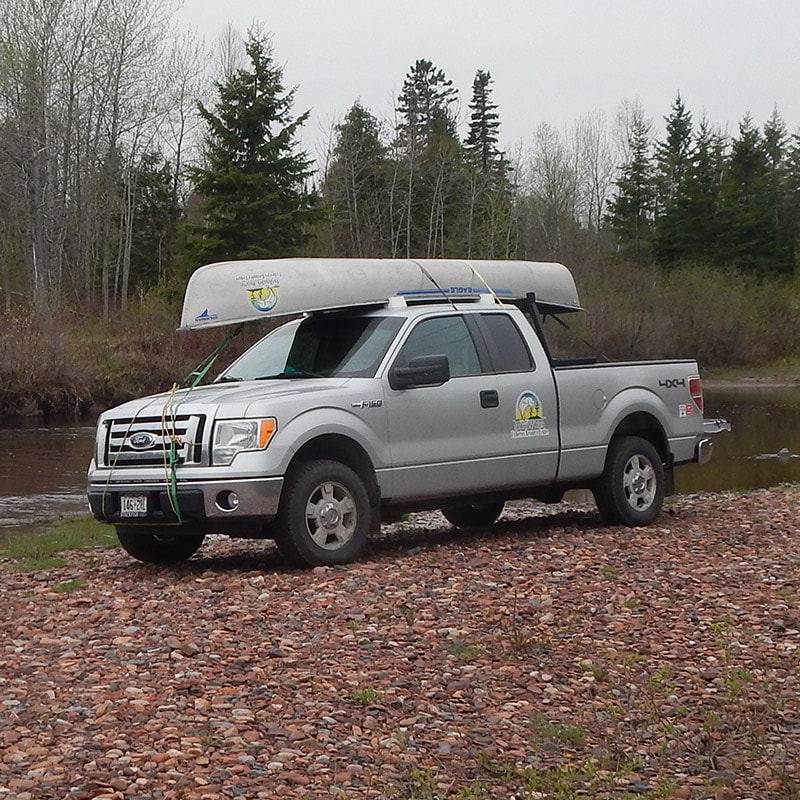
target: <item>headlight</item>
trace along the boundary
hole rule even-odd
[[[266,448],[277,429],[277,421],[273,418],[256,420],[243,420],[219,421],[215,424],[212,454],[212,464],[217,465],[229,465],[239,452],[262,450]]]

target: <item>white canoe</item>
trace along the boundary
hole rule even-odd
[[[534,292],[539,307],[553,313],[580,310],[574,279],[566,266],[552,262],[482,260],[289,258],[264,260],[246,260],[214,263],[198,268],[189,279],[185,294],[180,329],[188,330],[219,326],[279,316],[365,305],[382,304],[401,298],[408,302],[418,299],[446,296],[451,299],[471,299],[483,295],[495,296],[499,301],[521,299]]]

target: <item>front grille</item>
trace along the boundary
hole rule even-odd
[[[105,465],[110,467],[129,466],[143,467],[170,464],[171,445],[174,441],[175,464],[202,464],[202,443],[205,415],[180,414],[168,417],[133,417],[108,420],[105,439],[104,458]]]

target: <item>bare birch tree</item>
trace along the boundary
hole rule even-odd
[[[137,189],[131,177],[142,153],[162,143],[166,119],[175,108],[175,99],[164,79],[172,8],[167,0],[4,0],[0,20],[0,156],[9,218],[13,223],[27,278],[26,292],[39,308],[47,305],[51,296],[71,291],[79,301],[91,302],[99,292],[105,309],[124,298],[128,289],[133,198]]]

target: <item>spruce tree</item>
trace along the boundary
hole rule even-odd
[[[322,187],[322,193],[330,213],[331,250],[340,256],[375,257],[391,255],[387,216],[388,209],[387,198],[390,192],[392,171],[388,156],[388,146],[383,142],[381,124],[371,113],[356,102],[335,129],[335,137],[331,152],[331,156]]]
[[[457,98],[457,91],[441,69],[434,66],[430,60],[418,59],[407,74],[397,104],[396,110],[400,116],[397,128],[397,138],[396,145],[404,152],[412,157],[420,154],[429,143],[430,138],[437,130],[440,134],[443,129],[455,136],[455,123],[451,107]]]
[[[455,118],[452,109],[458,93],[443,71],[424,59],[418,59],[407,74],[396,107],[399,116],[393,145],[397,156],[397,172],[391,197],[392,211],[392,254],[410,257],[441,257],[445,255],[449,231],[458,228],[455,219],[459,211],[458,204],[463,201],[463,150],[457,136]]]
[[[787,224],[790,230],[794,259],[795,271],[800,267],[800,131],[796,131],[790,138],[788,142],[785,162],[785,183],[787,210],[788,217]]]
[[[472,83],[472,96],[469,104],[470,116],[469,130],[465,143],[465,148],[472,162],[485,173],[489,173],[502,157],[502,153],[498,149],[499,117],[497,106],[491,99],[491,75],[488,71],[478,70]]]
[[[322,218],[317,194],[306,187],[313,170],[310,157],[298,148],[296,137],[298,130],[308,117],[308,112],[293,119],[291,115],[294,91],[284,89],[282,68],[275,63],[269,38],[251,32],[244,46],[252,67],[239,69],[217,86],[218,98],[212,111],[198,103],[199,113],[207,125],[204,166],[190,170],[190,177],[200,198],[205,224],[194,228],[193,254],[201,261],[288,256],[294,254],[308,237],[310,225]]]
[[[508,257],[515,241],[510,179],[511,167],[504,153],[498,147],[500,123],[496,105],[492,100],[492,78],[488,71],[478,70],[473,81],[471,99],[469,104],[470,116],[469,126],[464,148],[467,158],[467,171],[469,177],[465,252],[468,257],[474,256],[487,258]]]
[[[792,206],[792,199],[789,139],[785,123],[776,107],[765,124],[763,130],[763,144],[767,162],[768,173],[767,179],[771,221],[776,248],[776,267],[778,272],[790,272],[794,270],[795,262],[795,242],[798,230]]]
[[[707,120],[702,118],[692,146],[689,169],[683,180],[682,189],[677,199],[678,212],[675,217],[683,222],[681,228],[673,227],[674,247],[673,256],[675,260],[694,261],[705,263],[715,263],[719,261],[720,219],[718,211],[722,178],[726,170],[724,138],[718,133],[712,130]]]
[[[679,93],[673,104],[670,115],[666,119],[666,135],[664,140],[655,144],[656,175],[655,180],[656,196],[654,249],[656,260],[663,264],[670,265],[687,256],[684,238],[693,221],[686,216],[684,197],[685,184],[691,169],[692,127],[691,115],[686,109]]]
[[[722,188],[720,211],[722,223],[720,258],[724,264],[761,274],[789,272],[794,266],[788,263],[780,243],[776,239],[770,192],[770,166],[764,139],[748,114],[739,125],[739,134],[732,143],[727,173]]]
[[[145,153],[134,171],[133,223],[131,237],[130,275],[132,284],[142,287],[152,286],[172,272],[175,264],[175,249],[180,209],[174,170],[170,162],[159,152]]]
[[[650,156],[651,143],[649,123],[638,113],[631,119],[627,136],[627,143],[630,155],[627,162],[621,168],[620,176],[616,182],[617,191],[609,204],[608,221],[617,238],[620,251],[628,255],[638,264],[650,262],[653,218],[656,202],[655,184]]]

